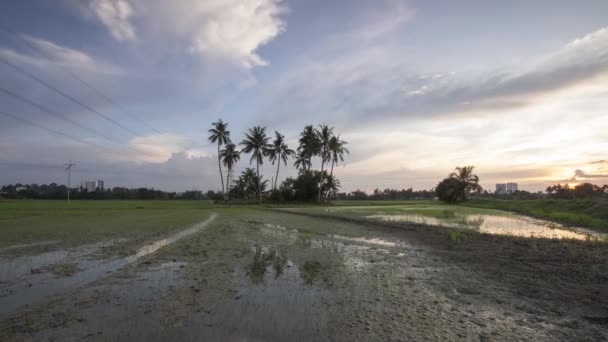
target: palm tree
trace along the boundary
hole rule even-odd
[[[227,169],[226,188],[226,193],[229,193],[230,189],[229,185],[230,183],[230,176],[235,165],[240,159],[240,151],[236,150],[236,145],[230,142],[220,153],[221,158],[224,165]]]
[[[448,177],[455,179],[461,183],[464,187],[465,193],[465,199],[466,197],[466,193],[475,192],[479,193],[483,190],[479,183],[479,178],[477,175],[473,174],[474,166],[466,166],[462,167],[456,167],[454,171]]]
[[[327,161],[328,163],[330,159],[329,144],[330,141],[333,136],[333,127],[330,127],[325,124],[321,124],[323,125],[319,125],[319,129],[316,130],[316,136],[318,137],[319,145],[319,154],[321,158],[321,173],[324,174],[324,166]],[[318,201],[320,202],[322,194],[321,184],[319,184]]]
[[[306,170],[310,169],[311,165],[309,158],[304,153],[300,152],[296,155],[296,159],[293,166],[299,169]]]
[[[311,161],[312,157],[319,154],[321,146],[320,140],[316,130],[312,125],[307,125],[304,129],[300,134],[298,151],[303,157],[307,159],[306,163],[302,164],[305,168],[305,170],[310,170],[312,164]]]
[[[288,145],[284,141],[284,136],[277,131],[275,131],[275,139],[273,143],[272,147],[269,152],[269,158],[274,166],[275,161],[278,161],[276,175],[273,186],[273,190],[275,190],[278,178],[281,161],[286,165],[289,157],[295,155],[295,151],[288,148]]]
[[[230,143],[230,131],[227,130],[228,124],[219,119],[217,122],[212,123],[213,128],[209,130],[210,135],[208,139],[211,143],[217,143],[218,157],[218,166],[221,180],[222,192],[225,198],[225,192],[223,178],[221,163],[220,149],[222,144],[223,145]]]
[[[348,144],[346,141],[340,139],[340,136],[332,136],[329,142],[329,151],[331,162],[331,169],[329,177],[333,180],[333,173],[334,165],[340,162],[344,162],[344,155],[350,153],[348,149],[344,146]],[[328,200],[330,195],[328,191],[327,196]]]
[[[339,162],[344,162],[344,155],[351,152],[344,146],[348,144],[346,141],[340,139],[340,136],[332,136],[329,142],[329,150],[331,162],[332,162],[330,176],[333,176],[333,172],[334,164],[339,164]]]
[[[240,144],[244,146],[242,151],[246,153],[251,153],[250,165],[255,159],[256,163],[256,173],[259,180],[259,166],[263,163],[264,157],[268,155],[271,145],[268,144],[269,138],[266,134],[266,127],[255,126],[249,130],[245,135],[245,139]],[[261,190],[258,181],[258,199],[261,200]]]
[[[325,124],[321,124],[323,125],[319,125],[319,129],[316,130],[316,135],[318,138],[319,146],[319,150],[318,152],[321,158],[322,163],[321,166],[321,172],[325,171],[324,170],[324,164],[330,160],[329,145],[330,140],[333,136],[333,127],[330,127]]]

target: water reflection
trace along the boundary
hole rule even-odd
[[[283,274],[283,271],[288,262],[287,258],[279,253],[278,251],[274,250],[265,251],[260,245],[255,247],[255,252],[251,263],[245,268],[252,284],[260,284],[264,282],[264,278],[268,268],[271,266],[274,271],[274,278],[276,279]]]
[[[534,219],[522,216],[512,215],[476,214],[464,215],[458,214],[453,217],[433,217],[421,215],[405,214],[380,214],[364,216],[369,219],[396,222],[409,222],[421,224],[474,229],[484,233],[535,238],[572,239],[584,240],[589,239],[589,234],[566,229],[565,227],[548,221]]]

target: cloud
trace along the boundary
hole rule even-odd
[[[572,180],[576,180],[579,178],[608,178],[608,174],[591,174],[586,172],[586,171],[580,169],[576,169],[574,175],[572,178]]]
[[[52,65],[58,65],[70,69],[78,69],[93,73],[99,73],[121,75],[125,73],[123,69],[111,63],[95,58],[83,51],[60,45],[51,41],[27,35],[23,35],[18,39],[24,39],[37,49],[36,54],[25,54],[9,49],[0,49],[0,55],[19,63],[24,63],[41,67],[46,67]]]
[[[190,138],[168,133],[156,134],[143,137],[136,137],[130,140],[128,144],[131,148],[144,152],[136,157],[136,160],[151,163],[160,163],[165,162],[171,158],[176,153],[180,153],[189,158],[197,158],[207,156],[207,153],[200,148],[200,144]]]
[[[96,16],[102,23],[116,40],[120,42],[127,41],[133,41],[137,38],[135,29],[130,20],[133,14],[132,8],[130,4],[127,0],[93,0],[90,4],[91,9]]]
[[[509,67],[470,73],[442,70],[421,74],[404,62],[404,47],[384,41],[361,48],[357,39],[343,44],[340,48],[320,46],[317,50],[284,75],[268,92],[272,96],[263,112],[275,112],[277,116],[298,104],[300,115],[307,117],[324,117],[330,112],[335,116],[347,115],[352,121],[366,126],[372,118],[376,122],[383,118],[397,119],[478,111],[501,111],[527,107],[538,102],[541,97],[553,94],[557,91],[570,88],[604,75],[608,70],[608,26],[583,36],[546,55],[528,59]],[[312,62],[310,58],[323,59],[323,63]]]
[[[170,1],[160,0],[94,0],[90,5],[96,16],[107,28],[111,35],[118,41],[137,41],[142,44],[152,46],[159,43],[164,51],[168,46],[181,48],[180,53],[189,52],[204,62],[212,61],[224,63],[229,62],[246,69],[269,64],[256,52],[260,47],[270,42],[285,30],[287,24],[280,18],[287,10],[280,0],[209,0],[205,1],[189,0]],[[137,35],[135,25],[132,18],[137,16]]]
[[[601,164],[608,163],[608,160],[594,160],[596,161],[591,161],[590,164]]]
[[[194,21],[194,34],[191,44],[191,50],[201,55],[211,55],[220,58],[231,58],[246,68],[267,65],[267,61],[263,60],[255,51],[261,46],[267,44],[285,30],[285,24],[280,18],[280,14],[285,13],[285,8],[281,6],[279,0],[223,0],[225,1],[198,2],[190,9],[196,17]]]

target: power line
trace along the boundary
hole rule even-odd
[[[32,106],[37,108],[46,113],[52,116],[59,118],[72,124],[84,130],[86,130],[105,139],[115,143],[122,144],[121,142],[117,141],[110,137],[96,130],[89,127],[85,126],[74,120],[65,115],[56,112],[40,104],[23,97],[7,89],[0,86],[0,91],[8,95]]]
[[[35,81],[52,90],[60,95],[77,104],[89,111],[99,116],[112,123],[135,136],[140,136],[136,132],[123,125],[117,121],[103,114],[73,97],[34,75],[20,67],[10,62],[4,58],[0,56],[0,62],[1,62],[9,66],[15,70],[27,76]]]
[[[9,117],[15,120],[23,123],[52,133],[74,141],[80,143],[85,144],[101,149],[107,149],[107,148],[78,138],[66,133],[52,129],[40,124],[20,117],[0,110],[0,115],[5,115],[3,116]]]
[[[115,101],[109,96],[104,93],[100,90],[88,82],[87,82],[71,71],[67,68],[60,64],[55,64],[65,72],[71,77],[76,80],[96,94],[107,102],[119,109],[125,114],[134,120],[138,121],[157,133],[161,134],[161,131],[157,129],[142,119],[126,110],[126,108]],[[17,37],[27,46],[33,51],[37,52],[45,57],[50,59],[50,57],[40,49],[36,47],[28,40],[13,30],[4,25],[5,24],[0,23],[0,29],[1,29]]]
[[[94,134],[102,137],[107,140],[117,144],[122,145],[123,143],[112,138],[96,130],[81,124],[60,113],[54,111],[40,104],[25,98],[5,88],[0,87],[0,91],[23,102],[35,107],[48,114],[55,117],[59,118],[72,124],[84,130],[86,130]],[[131,149],[145,154],[154,155],[149,152],[145,151],[132,147],[128,147]]]

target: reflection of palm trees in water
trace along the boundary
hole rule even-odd
[[[261,246],[256,246],[256,250],[251,263],[247,267],[247,274],[253,284],[258,284],[263,283],[265,274],[268,266],[272,265],[275,273],[275,279],[281,275],[287,263],[287,258],[281,255],[275,250],[271,250],[267,252],[264,252]]]

